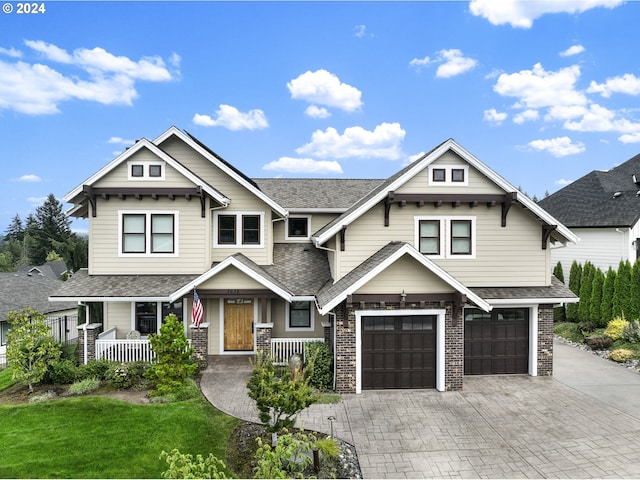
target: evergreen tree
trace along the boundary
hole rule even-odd
[[[564,322],[566,319],[565,305],[558,307],[554,308],[554,322]],[[559,280],[564,283],[564,277],[562,265],[559,260],[553,271],[553,275]]]
[[[613,300],[615,284],[616,272],[613,268],[609,267],[604,282],[601,306],[601,317],[598,326],[603,327],[611,320],[613,319]]]
[[[591,262],[587,261],[583,268],[579,293],[580,299],[578,306],[578,321],[586,321],[590,320],[591,298],[593,283],[595,268]]]
[[[61,242],[53,241],[53,245],[55,249],[63,258],[69,271],[74,272],[78,271],[81,268],[86,268],[88,265],[88,237],[72,233],[66,242]]]
[[[601,323],[601,318],[602,316],[601,312],[603,292],[605,277],[602,271],[598,267],[594,272],[591,295],[589,319],[597,324]]]
[[[631,266],[628,260],[623,262],[621,259],[619,266],[614,285],[613,307],[613,311],[612,313],[614,318],[628,315],[630,308],[631,274]]]
[[[24,239],[25,231],[22,221],[19,215],[17,213],[13,218],[9,226],[6,231],[5,240],[13,240],[21,242]]]
[[[40,265],[44,263],[48,254],[54,249],[53,242],[66,242],[71,235],[70,224],[69,218],[64,214],[62,203],[57,200],[53,194],[50,194],[41,206],[37,207],[34,219],[36,224],[27,229],[28,233],[35,239],[35,247],[32,256],[32,260],[35,264]]]
[[[640,260],[636,260],[633,266],[632,271],[631,277],[630,298],[630,310],[628,315],[626,316],[628,321],[636,320],[640,319]]]
[[[574,260],[570,269],[569,286],[570,290],[575,294],[579,296],[580,292],[580,288],[582,272],[582,265]],[[574,303],[569,303],[566,308],[566,312],[567,320],[576,322],[578,319],[578,304]]]

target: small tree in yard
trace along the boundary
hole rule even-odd
[[[583,322],[591,320],[590,316],[592,291],[595,268],[591,262],[587,261],[583,268],[579,293],[580,300],[578,306],[578,320]]]
[[[601,310],[601,318],[597,319],[599,327],[604,327],[609,321],[613,319],[613,302],[616,271],[609,267],[608,271],[607,271],[603,287]]]
[[[318,400],[318,395],[313,394],[313,389],[309,386],[308,382],[300,372],[292,374],[285,368],[279,378],[270,359],[259,356],[254,366],[253,372],[247,384],[249,391],[249,397],[255,401],[259,414],[260,421],[272,432],[277,432],[284,428],[292,428],[295,423],[295,416],[300,412]]]
[[[189,345],[183,329],[183,325],[175,314],[170,314],[165,319],[160,329],[160,334],[154,335],[149,335],[149,341],[156,357],[151,367],[145,372],[145,376],[153,382],[157,395],[165,395],[178,392],[183,386],[187,377],[194,376],[197,366],[191,357],[194,351]]]
[[[629,261],[624,261],[620,260],[619,266],[614,285],[613,308],[613,317],[626,317],[630,312],[631,299],[631,273],[632,269]]]
[[[570,271],[569,284],[568,286],[573,293],[579,296],[580,294],[580,290],[582,271],[582,266],[577,261],[573,261]],[[578,304],[574,303],[569,303],[566,308],[566,314],[567,320],[575,322],[578,321]]]
[[[565,306],[563,306],[554,308],[554,321],[559,322],[565,322],[566,318]],[[564,283],[564,276],[562,264],[559,260],[553,270],[553,275],[559,280]]]
[[[31,392],[33,392],[33,386],[43,380],[50,363],[60,357],[61,349],[51,334],[48,326],[44,324],[45,315],[31,308],[20,311],[12,311],[7,314],[7,321],[11,324],[7,337],[7,362],[12,366],[13,378],[26,384]]]
[[[590,305],[590,312],[589,319],[594,322],[599,323],[602,317],[601,311],[602,303],[603,289],[605,280],[605,276],[599,268],[596,268],[594,274]]]

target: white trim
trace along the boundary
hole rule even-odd
[[[467,187],[469,179],[469,165],[460,165],[438,164],[428,166],[428,185],[431,187]],[[434,181],[432,171],[435,169],[440,169],[445,170],[445,181],[440,182]],[[464,182],[454,182],[452,179],[452,170],[464,170]]]
[[[165,181],[166,162],[162,161],[138,161],[130,159],[131,160],[127,160],[127,173],[129,181]],[[143,175],[140,177],[136,177],[132,176],[132,166],[138,165],[143,167]],[[150,176],[150,166],[161,166],[161,176],[155,177]]]
[[[431,260],[423,255],[413,246],[405,243],[403,246],[357,281],[335,297],[322,308],[317,308],[320,314],[325,315],[334,308],[349,295],[355,292],[379,274],[405,254],[410,255],[438,277],[457,291],[466,295],[468,300],[472,301],[481,309],[488,312],[492,309],[492,306],[457,280]]]
[[[512,299],[487,299],[486,301],[493,306],[500,306],[500,307],[512,305],[516,307],[520,307],[532,305],[549,304],[556,306],[561,306],[568,303],[579,303],[579,298],[574,297],[572,298],[534,298]]]
[[[312,214],[313,213],[343,213],[349,208],[344,208],[340,207],[340,208],[335,207],[331,208],[315,207],[301,207],[299,208],[289,208],[288,211],[290,215],[296,214],[296,215],[308,213]]]
[[[246,249],[264,248],[265,230],[265,224],[264,220],[265,216],[265,211],[233,211],[221,210],[219,211],[214,211],[212,238],[214,248],[227,249]],[[260,233],[259,244],[242,244],[242,216],[260,216]],[[235,233],[235,243],[231,244],[218,244],[218,220],[219,216],[236,216]]]
[[[445,391],[445,322],[446,310],[442,309],[421,309],[417,310],[360,310],[355,312],[356,358],[356,394],[362,393],[362,316],[394,316],[409,315],[413,316],[422,315],[434,315],[437,317],[436,328],[436,389],[439,391]]]
[[[297,215],[290,214],[285,221],[285,240],[289,241],[304,240],[309,240],[311,236],[311,223],[312,215],[303,215],[295,214]],[[289,221],[292,219],[301,219],[306,217],[307,221],[307,234],[302,236],[289,236]]]
[[[171,299],[171,297],[49,297],[47,301],[56,302],[66,302],[70,301],[87,302],[174,302],[178,299]]]
[[[125,258],[143,258],[147,257],[154,258],[162,257],[166,258],[179,256],[179,210],[118,210],[118,256]],[[163,215],[173,215],[174,221],[174,230],[173,234],[174,240],[174,251],[171,253],[151,253],[151,216],[156,214]],[[127,253],[123,251],[123,215],[145,215],[145,253]]]
[[[153,141],[154,144],[160,144],[173,135],[177,137],[224,172],[243,186],[273,209],[277,213],[284,218],[288,215],[288,211],[262,192],[240,175],[226,165],[204,148],[199,145],[187,135],[173,125]]]
[[[538,305],[532,305],[529,310],[529,345],[528,372],[530,376],[538,376],[538,327],[539,323],[538,316]]]
[[[477,236],[476,232],[477,220],[477,216],[445,216],[428,215],[424,216],[414,216],[414,243],[415,247],[419,252],[420,246],[420,233],[419,224],[421,220],[431,220],[440,222],[440,255],[434,255],[421,253],[429,258],[456,260],[468,260],[476,258],[476,243]],[[451,222],[456,220],[471,221],[471,254],[451,254],[452,234]]]
[[[308,332],[315,331],[315,316],[316,306],[313,298],[307,299],[296,298],[292,298],[291,302],[286,304],[285,315],[285,331],[290,332]],[[310,327],[291,327],[289,321],[290,323],[290,311],[293,301],[301,302],[305,302],[309,304],[310,316]]]
[[[192,281],[171,294],[169,298],[174,300],[183,296],[204,282],[205,282],[231,265],[236,268],[261,284],[288,302],[294,297],[288,292],[284,290],[267,279],[259,275],[254,271],[239,261],[234,256],[230,256]]]

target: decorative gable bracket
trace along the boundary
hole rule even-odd
[[[545,224],[543,225],[542,226],[542,249],[546,251],[547,247],[548,241],[552,232],[556,230],[558,226],[556,225],[549,225]]]
[[[455,208],[459,207],[463,204],[468,204],[470,208],[474,208],[481,204],[485,204],[489,208],[494,207],[500,204],[502,208],[501,217],[501,226],[506,228],[507,222],[507,216],[511,206],[517,202],[517,192],[512,192],[501,194],[476,194],[472,193],[458,194],[424,194],[420,193],[410,194],[399,194],[389,190],[385,203],[384,224],[385,228],[389,226],[391,205],[397,204],[401,207],[405,206],[409,203],[415,203],[419,208],[430,202],[436,209],[445,203],[449,203]]]
[[[135,198],[139,200],[146,196],[156,200],[161,196],[165,196],[172,200],[178,197],[183,197],[190,201],[193,196],[199,198],[201,205],[201,217],[206,218],[206,194],[201,187],[189,188],[157,188],[153,187],[149,188],[113,187],[93,187],[89,185],[83,185],[82,190],[90,205],[92,218],[97,216],[97,197],[108,201],[111,196],[117,197],[123,200],[128,196]]]

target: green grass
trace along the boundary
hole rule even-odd
[[[161,452],[177,448],[184,453],[207,455],[211,453],[224,460],[228,438],[238,421],[217,411],[200,394],[197,398],[176,403],[136,405],[104,397],[93,396],[55,400],[33,404],[11,405],[0,405],[0,437],[2,441],[2,460],[0,464],[0,478],[159,478],[167,466],[159,458]],[[0,386],[4,381],[5,372],[0,372]]]
[[[17,382],[12,379],[12,371],[9,367],[0,370],[0,391],[5,389],[15,384]]]

